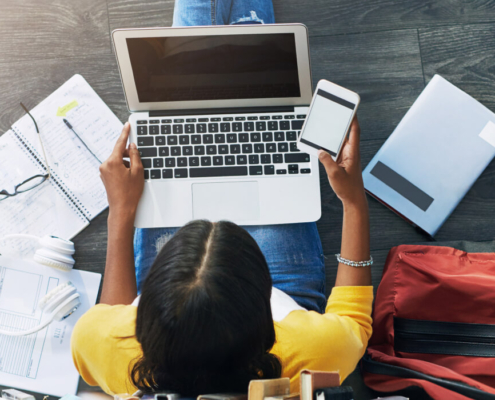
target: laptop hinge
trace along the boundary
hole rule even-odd
[[[269,107],[249,107],[227,108],[196,109],[165,110],[149,111],[149,117],[158,117],[182,115],[201,115],[224,114],[235,114],[258,113],[288,112],[294,112],[294,106],[275,106]]]

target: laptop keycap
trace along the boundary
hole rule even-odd
[[[243,176],[247,175],[248,171],[247,167],[235,166],[230,167],[221,167],[199,168],[190,168],[189,170],[191,178],[202,177],[211,177],[234,176]]]
[[[180,169],[178,168],[174,170],[174,174],[175,178],[187,178],[188,176],[188,170],[184,168],[185,169]]]
[[[309,154],[305,153],[287,153],[289,154],[285,154],[285,162],[288,163],[295,163],[310,162],[310,158]]]
[[[228,145],[219,145],[218,148],[218,153],[221,154],[227,154],[229,153],[229,149]]]
[[[249,142],[249,135],[246,133],[242,133],[238,135],[239,141],[241,143],[245,143]]]
[[[173,170],[171,169],[163,169],[162,172],[162,178],[165,179],[171,179],[173,176]]]
[[[182,152],[184,156],[189,156],[193,155],[193,147],[191,146],[185,146],[182,148]]]
[[[291,129],[294,130],[300,130],[302,127],[304,123],[304,120],[292,120],[291,123]]]
[[[194,146],[194,154],[197,155],[204,155],[205,153],[205,146]]]
[[[216,134],[215,136],[214,134],[215,142],[216,143],[218,144],[225,143],[225,134]]]
[[[252,175],[262,175],[262,166],[250,166],[249,169],[249,174]]]
[[[153,147],[149,147],[151,148],[140,148],[139,151],[141,158],[150,157],[156,157],[157,155],[157,148]]]
[[[208,126],[208,132],[213,133],[219,132],[219,124],[217,123],[209,123]]]
[[[273,140],[273,133],[271,132],[263,132],[263,141],[266,142],[272,142]]]
[[[274,173],[274,166],[272,165],[265,165],[264,167],[264,171],[265,175],[274,175],[275,171]]]
[[[186,124],[185,127],[185,132],[188,134],[195,133],[195,125],[193,124]]]
[[[152,146],[154,145],[152,137],[138,137],[137,140],[137,145],[140,146]]]
[[[154,169],[150,170],[150,178],[153,179],[160,179],[161,177],[161,170],[157,169]]]
[[[215,145],[208,145],[210,146],[206,146],[206,154],[210,155],[214,155],[217,154],[217,149]]]
[[[213,139],[214,139],[213,135],[209,134],[205,134],[204,136],[203,134],[203,144],[209,144],[213,143]]]

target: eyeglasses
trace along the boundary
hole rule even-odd
[[[7,198],[12,197],[18,194],[24,193],[35,188],[39,186],[43,183],[50,178],[51,174],[46,155],[45,150],[41,138],[37,123],[34,118],[29,112],[27,108],[21,102],[20,104],[28,115],[30,116],[34,123],[36,131],[38,134],[46,166],[47,174],[42,174],[34,175],[15,186],[14,193],[10,193],[5,190],[0,190],[0,201],[7,199]]]

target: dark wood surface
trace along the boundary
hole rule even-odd
[[[439,73],[495,112],[495,0],[399,0],[395,1],[375,0],[274,0],[277,22],[301,22],[309,27],[313,83],[324,78],[359,92],[362,102],[358,114],[362,129],[362,161],[364,167],[378,150],[434,74]],[[112,29],[133,27],[171,26],[174,0],[83,0],[76,2],[37,0],[2,0],[0,7],[0,133],[4,132],[23,114],[18,104],[20,100],[32,108],[74,74],[80,73],[124,123],[128,115],[110,38]],[[495,238],[495,162],[483,174],[438,233],[436,240],[467,240],[486,241]],[[428,238],[374,200],[370,199],[372,253],[376,261],[373,271],[373,286],[378,286],[384,261],[390,248],[399,244],[424,242]],[[318,225],[326,258],[328,293],[334,283],[337,264],[333,255],[339,251],[343,208],[322,174],[321,178],[323,215]],[[75,238],[77,268],[104,273],[106,246],[106,211]],[[360,388],[358,398],[367,399],[372,395]],[[359,375],[353,375],[352,382],[359,382]]]

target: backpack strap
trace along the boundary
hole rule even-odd
[[[365,372],[374,374],[385,375],[402,378],[408,378],[424,380],[432,383],[465,396],[477,400],[495,400],[495,395],[461,382],[436,377],[420,372],[411,369],[388,364],[372,360],[368,354],[366,354],[362,359],[362,365]]]

